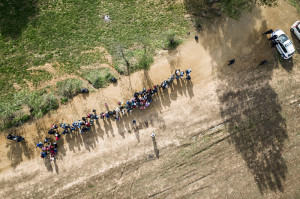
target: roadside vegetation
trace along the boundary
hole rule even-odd
[[[177,37],[176,33],[174,31],[170,31],[167,35],[165,46],[165,49],[171,50],[177,48],[182,42],[182,40],[181,39]]]
[[[236,19],[245,11],[249,11],[257,3],[264,5],[274,5],[277,0],[222,0],[218,1],[192,0],[177,1],[173,0],[144,1],[94,0],[87,1],[81,0],[73,1],[29,0],[25,1],[11,0],[0,3],[0,90],[0,118],[4,118],[5,124],[1,125],[1,129],[20,124],[29,119],[39,117],[58,106],[58,102],[65,103],[79,92],[82,82],[74,79],[61,82],[51,86],[57,87],[51,90],[45,89],[29,92],[30,82],[36,90],[41,83],[50,80],[58,75],[75,74],[85,79],[96,88],[106,87],[111,78],[116,75],[105,69],[94,67],[103,64],[107,64],[115,68],[120,75],[128,75],[136,70],[149,69],[156,51],[160,49],[171,50],[177,47],[185,38],[190,28],[190,18],[185,15],[190,14],[197,30],[201,27],[201,17],[206,17],[206,11],[215,10],[218,17],[221,12]],[[30,68],[47,64],[51,62],[55,73],[43,70],[27,70]],[[30,96],[37,97],[36,104],[29,105],[24,102],[30,100]],[[15,84],[25,90],[16,94]],[[32,112],[24,114],[24,106],[29,108]],[[109,15],[110,20],[104,20],[104,15]],[[111,56],[112,61],[107,59],[107,54]],[[85,66],[92,69],[81,69]]]
[[[92,84],[94,88],[102,88],[108,85],[108,84],[114,76],[108,69],[99,69],[97,70],[88,70],[83,73],[83,77],[88,80],[90,84]]]
[[[56,83],[56,93],[57,95],[60,99],[61,103],[63,103],[67,102],[75,96],[81,92],[81,88],[86,87],[82,81],[77,79],[68,79]]]
[[[296,7],[297,10],[300,15],[300,1],[298,0],[289,0],[289,2],[290,2],[292,6]]]
[[[39,91],[29,92],[24,90],[15,94],[13,98],[14,103],[8,102],[0,103],[0,130],[9,128],[13,126],[17,126],[22,124],[31,118],[40,118],[51,110],[56,109],[59,105],[58,101],[53,92],[48,92],[44,89]]]
[[[74,80],[66,81],[57,84],[58,91],[41,95],[29,91],[29,81],[35,88],[41,83],[52,79],[55,74],[41,70],[32,71],[26,69],[37,66],[53,63],[54,70],[59,71],[60,75],[67,74],[74,74],[79,75],[89,81],[96,89],[107,85],[108,81],[112,76],[111,72],[100,70],[82,70],[81,66],[107,63],[103,56],[103,52],[95,51],[96,47],[104,48],[112,57],[114,66],[120,73],[127,74],[136,70],[148,69],[153,61],[153,56],[156,49],[163,48],[167,32],[172,29],[180,38],[185,35],[189,26],[188,21],[184,18],[185,10],[182,5],[169,1],[142,1],[96,0],[86,1],[82,0],[74,1],[69,0],[65,1],[35,0],[22,1],[12,0],[0,4],[0,87],[1,91],[0,96],[1,118],[7,118],[1,128],[6,128],[21,123],[30,118],[39,117],[50,109],[55,108],[54,101],[66,102],[71,97],[77,94],[80,84]],[[41,107],[33,104],[34,110],[27,116],[22,117],[22,106],[30,96],[36,96],[36,103],[42,103]],[[22,95],[16,94],[14,83],[27,91]],[[129,68],[120,53],[118,46],[122,46],[125,59],[128,60]],[[147,42],[147,50],[146,54],[141,42]],[[112,21],[104,21],[104,15],[109,15]],[[50,99],[51,105],[46,103]]]
[[[92,88],[88,85],[82,81],[77,79],[68,79],[56,83],[56,85],[46,87],[46,88],[36,91],[23,90],[18,92],[14,94],[12,101],[4,102],[0,102],[0,131],[14,126],[18,126],[22,124],[30,119],[35,119],[40,118],[47,113],[54,109],[58,108],[60,103],[66,103],[75,96],[79,94],[82,88],[87,88],[92,91]]]

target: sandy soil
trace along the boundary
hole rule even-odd
[[[162,52],[156,59],[150,71],[141,71],[120,79],[117,84],[87,95],[81,95],[48,116],[12,130],[26,137],[26,142],[22,143],[7,142],[2,134],[0,140],[0,166],[0,198],[271,198],[299,198],[300,166],[299,152],[300,84],[299,55],[286,62],[278,58],[278,54],[261,34],[268,29],[282,28],[290,37],[289,27],[298,17],[296,10],[281,0],[278,8],[257,8],[250,14],[245,14],[239,21],[221,19],[216,22],[206,22],[200,35],[198,44],[191,38],[176,50]],[[149,109],[137,111],[117,123],[113,120],[106,122],[98,121],[91,133],[81,135],[77,134],[68,135],[59,141],[59,154],[57,160],[53,162],[39,158],[39,150],[35,149],[35,143],[43,139],[51,123],[70,122],[77,120],[94,108],[98,110],[105,110],[104,102],[108,102],[110,108],[115,108],[117,101],[128,99],[134,91],[156,84],[169,77],[175,68],[187,69],[192,68],[192,82],[179,81],[171,88],[157,97]],[[227,61],[233,57],[237,60],[233,66],[227,66]],[[260,60],[269,59],[269,64],[259,66]],[[291,37],[299,52],[300,46],[295,37]],[[131,120],[137,119],[137,130],[132,127]],[[153,130],[156,134],[155,140],[149,136]]]

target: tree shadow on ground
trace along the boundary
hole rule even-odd
[[[7,140],[6,147],[6,148],[10,148],[9,149],[7,153],[7,156],[10,161],[11,164],[10,164],[12,168],[16,168],[23,160],[23,155],[28,159],[30,159],[32,156],[33,150],[29,148],[27,143],[26,140],[19,142]]]
[[[25,29],[31,18],[32,18],[38,14],[37,0],[25,0],[27,1],[19,0],[1,0],[0,3],[0,29],[1,33],[4,37],[8,37],[15,38],[19,37],[24,29]]]
[[[184,0],[183,3],[187,13],[191,15],[191,18],[193,22],[193,24],[197,32],[201,32],[199,31],[203,30],[202,23],[203,23],[203,19],[212,19],[220,16],[221,14],[221,9],[217,6],[218,2],[217,1],[199,0]],[[196,41],[197,43],[199,42],[197,41]]]
[[[254,180],[262,194],[267,190],[278,191],[285,191],[281,182],[285,180],[287,172],[287,167],[282,155],[284,144],[288,137],[287,132],[286,122],[281,114],[282,108],[278,100],[278,96],[269,83],[272,79],[273,69],[278,67],[279,61],[276,57],[276,50],[270,48],[270,44],[262,33],[271,28],[266,26],[266,21],[262,20],[261,12],[259,9],[255,9],[252,14],[246,14],[238,21],[228,20],[230,21],[220,20],[207,22],[199,40],[208,51],[212,58],[212,64],[216,70],[216,74],[218,85],[217,93],[220,101],[220,112],[222,117],[226,122],[227,129],[230,134],[230,142],[234,145],[237,152],[241,154],[249,170],[253,175]],[[227,61],[232,58],[236,58],[236,63],[232,65],[228,66]],[[265,65],[259,65],[260,62],[266,58],[269,62]]]

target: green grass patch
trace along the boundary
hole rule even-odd
[[[182,42],[180,38],[175,34],[177,33],[173,31],[169,31],[166,38],[165,43],[165,49],[172,50],[177,48]]]
[[[56,92],[57,94],[60,98],[62,103],[65,103],[71,99],[75,96],[80,93],[81,89],[81,88],[86,87],[82,81],[77,79],[68,79],[66,80],[62,80],[64,81],[57,82],[56,87],[57,87]]]
[[[149,70],[150,68],[150,66],[153,62],[154,61],[152,55],[151,55],[144,53],[139,57],[137,67],[137,69],[142,69]],[[136,70],[135,68],[134,70]]]
[[[53,93],[47,93],[46,90],[42,90],[33,92],[29,92],[24,90],[21,92],[19,92],[13,96],[13,100],[9,102],[0,102],[0,130],[9,128],[13,126],[17,126],[22,124],[31,118],[40,118],[51,110],[56,109],[59,105],[57,98],[55,97]],[[24,109],[26,106],[28,110]]]
[[[52,79],[53,74],[40,70],[26,70],[32,67],[52,63],[54,68],[62,75],[66,73],[80,75],[86,79],[96,88],[104,87],[109,83],[112,73],[105,70],[90,70],[82,72],[81,66],[86,66],[107,63],[105,55],[99,47],[105,48],[113,59],[113,64],[118,72],[125,75],[131,72],[142,69],[148,69],[153,61],[154,51],[164,48],[169,32],[176,32],[176,36],[181,39],[188,32],[189,22],[183,17],[186,13],[184,5],[173,1],[157,0],[159,1],[105,0],[76,1],[70,0],[61,1],[39,0],[30,0],[26,1],[11,0],[0,5],[0,90],[0,116],[3,120],[0,128],[18,125],[30,118],[40,117],[50,110],[58,106],[57,97],[63,103],[67,102],[70,98],[78,93],[79,82],[72,80],[61,82],[56,85],[55,94],[44,91],[37,91],[30,93],[26,91],[17,93],[12,84],[16,83],[24,89],[28,88],[26,80],[38,87],[41,83]],[[28,113],[21,110],[24,106],[28,107],[33,111]],[[108,22],[103,20],[104,15],[109,15],[112,21]],[[120,48],[124,51],[125,60],[120,54]],[[145,48],[145,42],[147,46],[147,52]]]
[[[297,10],[300,15],[300,1],[298,0],[289,0],[290,4],[295,7],[296,7]]]
[[[132,66],[131,70],[137,70],[141,68],[148,68],[151,61],[150,54],[145,57],[141,56],[141,52],[144,48],[140,44],[144,41],[148,42],[152,51],[164,47],[164,43],[169,30],[175,31],[179,38],[185,35],[189,26],[188,22],[184,17],[186,10],[182,4],[161,0],[156,1],[108,0],[89,0],[91,1],[79,0],[75,1],[71,0],[60,1],[40,0],[33,0],[23,1],[11,0],[9,4],[0,5],[0,89],[5,91],[0,93],[0,98],[7,101],[12,99],[15,91],[12,85],[16,82],[22,87],[26,85],[23,79],[33,82],[34,85],[38,85],[42,82],[52,78],[51,74],[41,71],[32,73],[28,68],[35,66],[43,65],[47,63],[59,63],[59,70],[63,73],[75,73],[79,71],[81,66],[105,62],[101,52],[81,53],[85,51],[91,51],[96,47],[104,47],[113,57],[117,71],[126,75],[126,69],[124,60],[119,55],[117,46],[121,46],[125,49],[127,58]],[[104,15],[109,15],[112,19],[109,23],[103,20]]]
[[[34,92],[31,93],[26,96],[26,101],[23,103],[29,107],[31,111],[31,115],[35,118],[39,118],[43,116],[43,115],[47,113],[51,110],[56,109],[59,105],[57,98],[55,97],[53,93],[46,93],[43,89],[42,91],[38,91]]]
[[[82,75],[83,77],[84,78],[89,81],[89,83],[93,85],[93,87],[99,89],[97,88],[102,88],[106,86],[111,82],[111,78],[115,76],[110,72],[110,71],[107,67],[106,69],[102,69],[88,70],[84,71]]]

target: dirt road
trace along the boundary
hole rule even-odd
[[[267,39],[261,35],[266,30],[280,28],[290,36],[289,27],[299,17],[294,9],[287,2],[281,1],[277,8],[257,8],[250,14],[245,14],[239,21],[221,19],[212,23],[208,21],[199,35],[199,44],[191,38],[176,50],[163,52],[158,55],[150,71],[142,71],[123,78],[117,84],[87,95],[76,97],[64,107],[38,121],[27,124],[16,130],[26,137],[26,143],[8,143],[2,135],[0,141],[5,144],[0,146],[0,198],[173,198],[299,198],[300,167],[299,150],[300,136],[299,129],[300,107],[300,72],[299,67],[300,55],[296,55],[293,60],[281,61],[275,49],[271,49]],[[115,108],[117,101],[128,99],[134,91],[160,82],[170,76],[177,67],[183,69],[192,67],[192,82],[179,81],[171,88],[157,97],[149,109],[137,111],[120,121],[97,122],[92,132],[83,135],[73,134],[60,140],[59,156],[55,162],[44,161],[39,157],[39,151],[35,149],[35,143],[43,139],[51,123],[70,122],[77,120],[94,108],[98,110],[105,110],[104,103],[108,102],[110,108]],[[234,57],[237,63],[227,67],[227,61]],[[138,129],[134,129],[131,123],[132,119],[137,119]],[[295,37],[291,37],[297,48],[299,53],[300,46]],[[263,59],[268,59],[268,64],[262,66],[258,65]],[[156,138],[149,137],[154,130]]]

